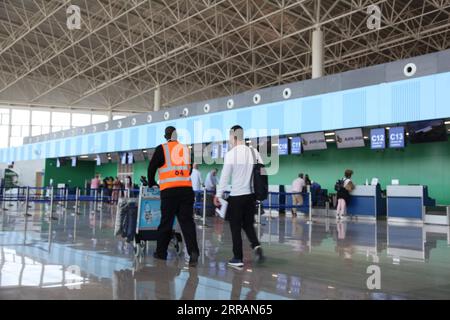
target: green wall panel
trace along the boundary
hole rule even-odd
[[[111,177],[115,178],[117,175],[118,168],[118,164],[116,163],[106,163],[108,164],[104,164],[95,167],[95,172],[99,174],[100,175],[102,180],[107,177]]]
[[[399,179],[401,184],[418,184],[429,185],[429,195],[436,199],[438,204],[450,205],[450,142],[438,142],[440,143],[411,144],[402,150],[387,149],[382,151],[372,151],[369,147],[339,150],[333,144],[329,144],[327,150],[306,153],[300,156],[286,156],[280,157],[280,168],[278,174],[269,178],[270,184],[291,184],[293,179],[301,172],[309,174],[311,179],[320,183],[322,187],[332,190],[337,179],[342,177],[344,170],[348,168],[354,170],[354,181],[358,184],[364,184],[367,178],[370,182],[373,177],[378,177],[383,188],[393,179]],[[117,164],[106,164],[96,167],[94,162],[80,161],[78,168],[71,168],[70,165],[57,169],[54,160],[47,160],[46,167],[45,183],[48,184],[49,177],[53,177],[56,182],[66,182],[70,179],[78,185],[82,186],[85,179],[90,179],[97,172],[103,177],[110,176],[116,177],[117,172]],[[134,163],[134,183],[139,184],[140,175],[147,176],[148,161]],[[221,171],[221,165],[200,165],[200,170],[204,181],[208,172],[215,166]]]
[[[290,184],[300,172],[309,174],[311,179],[318,182],[323,187],[333,191],[336,180],[342,177],[344,170],[348,168],[354,171],[354,181],[358,184],[364,184],[367,178],[369,182],[374,177],[378,177],[383,188],[394,179],[399,179],[401,184],[419,184],[428,185],[430,196],[436,199],[438,204],[450,205],[450,142],[438,142],[440,143],[410,144],[403,150],[388,149],[381,151],[372,151],[370,147],[338,150],[335,145],[329,144],[327,150],[312,152],[307,152],[300,156],[291,155],[280,157],[280,168],[278,174],[269,178],[270,184]],[[200,169],[204,178],[211,167],[222,167],[218,165],[202,165]]]
[[[93,161],[78,161],[76,167],[71,167],[71,161],[67,161],[63,163],[60,168],[56,168],[56,159],[47,159],[45,164],[44,183],[45,186],[48,186],[51,178],[55,186],[59,183],[64,183],[69,184],[70,187],[84,187],[86,180],[92,179],[96,171],[95,162]]]
[[[148,161],[136,162],[133,166],[134,172],[133,179],[133,183],[140,185],[140,177],[143,176],[147,177],[147,173],[149,161],[147,160]]]

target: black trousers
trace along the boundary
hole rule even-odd
[[[256,202],[255,197],[252,193],[248,195],[238,196],[233,196],[228,198],[227,220],[229,220],[232,237],[234,258],[242,260],[243,258],[242,239],[241,230],[244,230],[251,244],[251,247],[254,248],[260,245],[254,227],[254,217],[256,210]]]
[[[196,228],[192,214],[193,210],[194,196],[191,188],[190,192],[184,192],[172,193],[172,196],[165,197],[161,197],[161,221],[158,230],[158,236],[156,253],[159,257],[163,258],[167,257],[167,251],[169,243],[172,238],[174,219],[176,217],[180,226],[189,256],[193,253],[199,253],[199,250],[197,241]]]

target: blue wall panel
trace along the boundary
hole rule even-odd
[[[362,126],[366,125],[366,104],[367,98],[365,90],[359,90],[353,93],[343,94],[343,110],[342,114],[344,127],[353,127]]]
[[[329,93],[243,108],[226,110],[220,112],[143,125],[143,126],[120,129],[78,137],[72,137],[60,140],[61,153],[57,153],[56,140],[49,142],[51,146],[44,148],[41,143],[33,144],[31,152],[20,153],[15,150],[20,148],[11,148],[3,152],[0,161],[7,162],[22,159],[40,159],[50,156],[70,156],[91,153],[103,153],[136,149],[153,148],[164,141],[163,134],[165,127],[169,125],[187,129],[190,133],[186,138],[186,143],[199,143],[210,142],[206,133],[208,129],[216,129],[221,132],[225,141],[228,137],[228,129],[235,124],[241,124],[246,130],[255,129],[254,134],[262,135],[260,129],[266,129],[268,133],[272,129],[279,130],[280,135],[331,130],[338,130],[343,128],[391,124],[430,119],[449,118],[450,112],[450,73],[442,73],[424,77],[374,85],[361,88]]]
[[[414,121],[420,119],[420,81],[415,81],[413,82],[408,82],[392,86],[392,101],[391,106],[392,112],[392,116],[391,123],[398,123],[408,121]]]

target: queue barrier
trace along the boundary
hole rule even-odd
[[[0,202],[2,202],[0,208],[4,208],[5,202],[24,202],[43,203],[50,203],[52,207],[54,202],[67,205],[70,202],[75,202],[75,209],[78,213],[79,202],[93,202],[96,206],[100,203],[115,203],[119,198],[126,197],[138,197],[141,189],[116,189],[108,190],[105,196],[105,189],[70,188],[70,187],[61,188],[43,187],[15,187],[7,190],[4,188],[0,188]],[[311,222],[311,193],[273,192],[269,192],[268,198],[258,205],[258,220],[262,214],[262,210],[266,209],[270,209],[270,216],[272,210],[282,211],[295,208],[301,212],[309,213],[309,219]],[[212,200],[216,192],[204,189],[201,191],[195,191],[194,209],[203,210],[203,227],[206,227],[206,209],[216,210]],[[303,205],[294,205],[292,200],[294,195],[300,195],[303,197]],[[228,196],[229,192],[224,194]]]

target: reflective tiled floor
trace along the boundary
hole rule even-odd
[[[113,235],[116,208],[106,206],[94,214],[88,206],[83,206],[79,216],[73,215],[73,209],[55,208],[55,219],[50,221],[45,207],[30,208],[32,216],[26,219],[23,215],[23,208],[9,207],[7,211],[0,211],[0,299],[7,299],[378,299],[450,299],[450,231],[448,227],[431,226],[389,225],[384,222],[347,221],[337,224],[334,218],[316,218],[311,225],[303,218],[285,217],[269,219],[264,215],[260,229],[261,237],[267,260],[263,265],[254,264],[246,240],[245,265],[243,270],[229,269],[225,263],[231,256],[231,241],[228,225],[218,218],[210,218],[207,222],[209,228],[198,228],[198,237],[201,248],[200,265],[196,268],[187,268],[184,255],[178,257],[172,249],[167,262],[155,261],[151,256],[156,243],[149,243],[147,257],[137,262],[131,245]],[[380,271],[380,289],[369,289],[376,281],[370,270]]]

